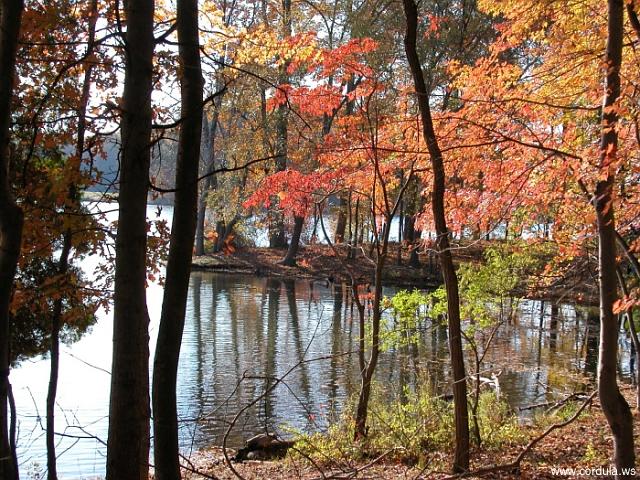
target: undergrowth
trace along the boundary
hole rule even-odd
[[[352,401],[345,409],[344,413],[323,433],[308,434],[296,433],[296,454],[319,463],[338,460],[346,461],[370,459],[386,454],[386,458],[404,463],[422,465],[432,462],[444,452],[453,451],[454,441],[453,403],[437,393],[427,379],[414,392],[406,389],[391,400],[380,384],[374,384],[369,409],[367,438],[358,442],[353,441],[354,422]],[[482,448],[486,451],[496,451],[506,446],[524,444],[528,441],[531,429],[520,424],[517,417],[504,400],[498,399],[493,391],[482,392],[478,412],[482,438]]]
[[[368,433],[366,439],[358,442],[353,441],[354,424],[353,401],[346,406],[343,414],[325,432],[312,434],[295,433],[296,447],[292,455],[296,457],[304,457],[320,464],[357,461],[372,459],[384,454],[386,459],[422,467],[428,463],[432,469],[438,460],[445,461],[446,453],[453,450],[454,438],[453,403],[437,394],[429,381],[422,381],[416,391],[406,389],[390,399],[380,384],[374,383],[368,417]],[[569,402],[557,411],[536,414],[533,419],[534,428],[523,425],[505,401],[496,397],[495,392],[487,391],[481,394],[478,411],[482,440],[482,451],[495,452],[510,446],[524,445],[530,440],[532,433],[571,416],[577,407]]]

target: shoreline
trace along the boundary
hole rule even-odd
[[[612,449],[612,441],[608,425],[596,396],[578,417],[540,442],[524,457],[517,473],[507,469],[486,472],[479,476],[473,475],[473,470],[507,464],[517,457],[531,439],[539,436],[549,426],[548,422],[537,425],[521,425],[521,432],[527,437],[523,440],[514,440],[503,445],[498,449],[473,446],[471,472],[470,478],[508,479],[513,478],[551,480],[558,477],[557,469],[564,468],[575,471],[560,476],[569,479],[585,478],[583,470],[601,471],[611,467],[609,455]],[[322,478],[354,478],[360,473],[369,478],[387,479],[410,478],[452,479],[451,474],[447,471],[452,461],[451,451],[435,450],[425,450],[425,457],[421,460],[428,463],[424,467],[415,459],[403,458],[401,448],[396,452],[388,452],[369,458],[351,458],[347,451],[342,458],[329,459],[325,462],[311,462],[300,456],[293,458],[288,455],[285,459],[265,461],[252,460],[234,464],[234,469],[248,480],[270,479],[275,480],[293,479],[308,480]],[[222,447],[213,445],[197,451],[189,459],[183,475],[185,479],[203,478],[197,473],[203,473],[211,478],[230,480],[237,478],[225,462]],[[633,420],[636,434],[640,425],[640,415],[635,407],[635,387],[622,384],[620,390],[632,409]],[[577,409],[583,402],[576,402],[573,408]],[[236,449],[227,448],[229,456]],[[561,416],[555,423],[563,421]]]
[[[296,279],[308,279],[322,282],[351,284],[351,276],[346,272],[347,267],[357,283],[364,286],[372,284],[374,275],[374,264],[361,254],[354,260],[340,261],[328,245],[317,244],[301,247],[298,254],[296,266],[284,266],[280,262],[286,253],[286,249],[271,249],[267,247],[242,247],[230,253],[207,254],[193,258],[191,267],[192,271],[244,274],[262,277],[272,277]],[[398,244],[391,244],[387,262],[383,271],[383,286],[425,290],[435,290],[442,284],[441,275],[435,252],[419,254],[420,268],[408,266],[408,251],[401,251],[402,264],[398,264]],[[594,306],[598,305],[598,295],[597,284],[588,276],[575,269],[569,274],[559,277],[546,287],[532,291],[519,286],[513,294],[525,298],[563,301],[574,300],[580,304]],[[480,243],[464,248],[454,248],[454,262],[458,264],[465,262],[482,262],[484,249],[492,243]],[[346,246],[337,245],[338,252],[346,252]]]
[[[333,253],[330,247],[323,245],[312,245],[301,248],[298,254],[296,266],[284,266],[280,262],[287,252],[283,249],[272,249],[264,247],[250,247],[240,248],[231,254],[217,253],[194,257],[192,261],[192,271],[203,271],[298,279],[305,279],[335,283],[351,284],[351,276],[347,272],[345,266],[349,269],[358,284],[367,285],[373,283],[374,265],[361,256],[354,260],[347,260],[343,263]],[[385,265],[383,273],[383,285],[406,288],[435,289],[440,285],[439,272],[434,260],[421,261],[421,266],[416,268],[405,265],[397,265],[396,256]],[[346,250],[346,247],[338,246],[339,250]]]

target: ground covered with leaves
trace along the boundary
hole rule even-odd
[[[371,447],[354,447],[348,451],[330,450],[337,446],[334,440],[318,436],[303,437],[285,459],[276,461],[232,463],[236,475],[224,460],[222,448],[214,447],[201,451],[189,461],[185,475],[187,479],[208,478],[231,479],[237,478],[256,479],[338,479],[357,478],[380,479],[435,479],[456,478],[447,471],[452,459],[452,445],[424,445],[424,451],[419,458],[399,443],[396,447],[383,440],[377,444],[385,444],[386,451],[376,447],[374,438]],[[472,474],[464,478],[576,479],[581,478],[607,478],[601,475],[585,475],[586,469],[609,468],[612,449],[612,437],[596,397],[573,422],[562,428],[555,430],[529,451],[522,461],[519,471],[497,469],[480,476]],[[520,422],[517,429],[501,435],[498,442],[492,440],[483,448],[474,447],[472,454],[472,471],[511,463],[529,442],[540,435],[553,424],[565,421],[576,413],[583,402],[573,402],[547,413],[541,412],[534,422]],[[635,393],[632,387],[623,387],[623,393],[634,410],[634,429],[637,447],[640,441],[640,416],[635,410]],[[553,469],[575,469],[575,474],[559,473]],[[343,438],[346,446],[350,439]]]

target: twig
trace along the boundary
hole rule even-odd
[[[238,411],[231,421],[224,435],[222,448],[224,457],[227,465],[234,475],[241,480],[245,478],[236,470],[232,464],[227,451],[227,444],[228,438],[235,425],[243,413],[252,407],[264,398],[289,376],[295,370],[302,365],[313,362],[332,358],[339,356],[349,355],[353,352],[349,352],[339,355],[328,355],[320,356],[309,359],[304,359],[304,358],[291,367],[260,395],[247,404]],[[238,385],[247,377],[245,373],[238,383]]]
[[[579,397],[585,394],[582,392],[574,392],[562,399],[555,402],[551,401],[534,404],[522,407],[518,407],[518,411],[523,411],[532,410],[538,408],[551,407],[546,411],[550,411],[556,409],[571,400]]]
[[[470,476],[481,476],[486,474],[504,470],[512,471],[519,470],[520,465],[526,454],[530,452],[537,444],[555,430],[565,427],[577,419],[582,412],[597,394],[597,389],[587,398],[576,412],[568,419],[562,422],[554,424],[549,427],[540,435],[529,442],[529,443],[511,463],[489,467],[481,468],[474,471],[469,471],[445,477],[443,480],[452,480]]]
[[[387,456],[395,451],[404,450],[404,447],[395,447],[388,450],[372,460],[368,463],[360,467],[356,468],[352,471],[345,474],[336,474],[322,477],[323,479],[330,480],[343,480],[350,479],[355,477],[361,472],[369,468],[374,465]]]
[[[179,456],[187,465],[181,463],[180,468],[200,476],[212,480],[220,480],[214,475],[205,473],[198,469],[188,458],[181,454]]]

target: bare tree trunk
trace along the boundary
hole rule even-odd
[[[3,0],[0,9],[0,478],[4,480],[17,480],[19,476],[17,461],[9,439],[8,397],[10,390],[9,376],[10,368],[10,328],[9,307],[20,250],[23,221],[23,212],[16,204],[11,192],[9,164],[9,138],[11,109],[15,72],[16,53],[23,9],[23,0]]]
[[[202,191],[199,197],[197,209],[196,231],[195,242],[195,256],[203,256],[205,252],[204,241],[204,231],[206,215],[206,200],[210,189],[206,187],[207,180],[203,186]]]
[[[602,123],[600,163],[601,175],[606,173],[606,179],[597,182],[593,203],[596,211],[599,243],[600,318],[600,342],[598,372],[598,392],[603,411],[612,431],[614,447],[614,461],[620,478],[622,469],[635,467],[635,458],[632,416],[628,404],[618,389],[616,372],[618,337],[618,323],[613,311],[613,305],[617,298],[616,277],[616,238],[613,199],[612,191],[615,179],[615,162],[618,139],[616,127],[618,116],[615,105],[620,94],[620,69],[622,58],[624,0],[608,0],[608,32],[605,64],[607,68]]]
[[[421,232],[415,229],[415,224],[416,214],[411,215],[406,215],[404,221],[404,238],[410,249],[410,253],[408,265],[413,268],[420,268],[420,263],[418,251]]]
[[[337,208],[338,206],[337,219],[336,226],[334,236],[334,243],[339,244],[344,243],[345,234],[347,223],[347,215],[346,211],[348,202],[344,195],[345,194],[340,194],[337,199],[338,201]]]
[[[305,219],[304,217],[294,216],[294,229],[292,235],[291,241],[288,248],[286,255],[280,263],[287,266],[296,266],[296,257],[298,250]]]
[[[176,177],[176,190],[171,237],[162,309],[155,355],[153,375],[154,448],[155,476],[157,480],[180,480],[180,474],[176,393],[177,371],[184,325],[190,273],[191,259],[196,227],[197,185],[202,127],[202,113],[203,81],[199,49],[198,22],[198,0],[177,0],[177,29],[179,44],[179,58],[181,73],[181,115],[183,119],[180,132]]]
[[[405,38],[405,50],[414,81],[422,124],[424,138],[430,154],[433,173],[432,209],[437,237],[436,246],[444,279],[447,296],[449,336],[449,343],[452,366],[456,439],[453,468],[454,472],[466,472],[469,468],[469,433],[466,376],[461,334],[458,282],[449,243],[449,233],[446,222],[444,201],[445,187],[445,175],[442,152],[438,144],[431,116],[428,94],[416,46],[418,10],[413,0],[403,0],[407,28]]]
[[[401,201],[400,204],[398,220],[398,224],[397,255],[397,265],[400,266],[402,265],[402,244],[404,240],[404,235],[403,237],[404,229],[404,201]]]
[[[344,192],[338,195],[338,213],[336,227],[334,237],[336,244],[344,243],[345,239],[345,234],[347,223],[347,211],[349,208],[349,215],[351,215],[350,209],[351,207],[351,194],[348,199]],[[355,103],[353,99],[351,99],[346,101],[346,116],[353,115]],[[348,80],[345,93],[348,95],[354,91],[357,86],[353,78]],[[329,133],[333,124],[332,119],[334,117],[328,117],[330,121],[325,122],[323,130],[323,137]],[[352,12],[352,6],[351,3],[347,11]]]
[[[371,384],[376,367],[379,355],[379,340],[381,313],[380,305],[382,298],[382,271],[385,265],[388,233],[385,233],[383,252],[376,260],[375,276],[374,283],[374,295],[372,309],[373,316],[372,321],[371,354],[368,362],[364,362],[364,368],[361,367],[361,389],[359,394],[356,412],[354,437],[356,441],[367,436],[367,428],[366,424],[368,415],[368,407],[371,390]],[[360,338],[360,355],[364,357],[364,337],[365,333],[364,328],[364,306],[358,306],[360,317],[360,327],[363,329],[359,332]],[[354,301],[359,302],[357,290],[354,294]]]
[[[228,222],[217,222],[216,227],[216,231],[217,235],[216,242],[214,250],[216,253],[224,250],[225,244],[229,236],[232,234],[236,224],[241,220],[241,216],[237,214]]]
[[[119,216],[116,243],[113,352],[106,475],[107,480],[141,480],[148,479],[150,410],[149,399],[149,319],[146,302],[146,257],[147,235],[146,209],[149,173],[152,120],[151,103],[154,43],[153,28],[154,0],[127,0],[126,5],[127,30],[126,34],[124,91],[122,101],[121,136],[122,140],[119,199]]]

